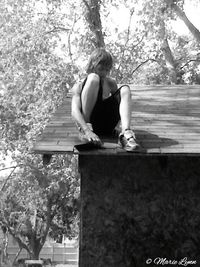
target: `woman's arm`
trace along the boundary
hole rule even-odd
[[[72,98],[71,113],[71,114],[74,120],[76,121],[83,131],[87,140],[90,142],[92,142],[96,145],[101,146],[102,144],[102,143],[98,136],[92,131],[91,131],[86,122],[81,111],[81,97],[82,87],[82,83],[78,83],[80,84],[76,84],[72,89],[72,94],[73,94]]]
[[[71,110],[71,114],[73,118],[78,124],[82,129],[84,131],[88,129],[87,123],[85,121],[81,111],[81,99],[82,83],[77,83],[79,84],[75,84],[75,85],[72,89],[72,95],[73,93],[72,99]]]

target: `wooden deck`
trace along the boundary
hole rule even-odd
[[[145,153],[150,154],[154,153],[163,154],[200,154],[200,85],[162,86],[158,85],[154,86],[131,86],[133,111],[132,112],[132,127],[142,148],[141,153]],[[66,153],[76,153],[75,145],[81,144],[78,138],[78,132],[71,118],[71,96],[69,95],[54,114],[45,129],[42,136],[38,139],[33,148],[34,152],[43,154]],[[106,139],[105,141],[108,148],[93,151],[92,153],[123,153],[117,144],[117,140]]]

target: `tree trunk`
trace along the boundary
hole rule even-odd
[[[191,33],[195,38],[199,43],[200,41],[200,32],[191,22],[187,17],[183,10],[181,10],[181,8],[177,5],[173,3],[171,6],[173,10],[174,10],[176,14],[185,24]]]
[[[160,37],[162,41],[162,45],[161,49],[162,49],[166,64],[166,66],[168,70],[169,76],[172,84],[177,84],[177,74],[176,63],[175,61],[170,47],[168,41],[166,34],[165,24],[164,20],[161,20],[161,24],[160,25],[161,29],[161,33]]]
[[[96,48],[97,47],[103,47],[105,46],[104,39],[102,31],[102,26],[100,14],[100,0],[83,0],[83,2],[85,6],[85,13],[84,15],[89,27],[89,28],[94,35],[95,39],[93,42]]]
[[[5,227],[3,233],[4,234],[3,237],[3,241],[1,255],[1,260],[0,264],[1,262],[3,263],[7,263],[8,259],[8,251],[7,253],[8,245],[8,231]]]
[[[16,264],[17,260],[17,259],[19,256],[22,250],[22,248],[19,248],[18,252],[17,252],[13,261],[13,266]]]
[[[40,244],[37,244],[37,241],[32,248],[31,252],[29,254],[31,260],[39,260],[40,253],[41,249]]]
[[[29,245],[30,253],[29,253],[31,261],[32,260],[38,260],[39,258],[40,252],[43,246],[41,246],[41,238],[37,239],[36,233],[34,230],[29,238]]]
[[[177,84],[177,74],[176,65],[173,57],[172,52],[169,45],[167,38],[164,38],[162,47],[163,53],[165,57],[166,65],[169,72],[169,75],[171,79],[171,83],[176,84]]]
[[[39,260],[40,251],[36,250],[33,251],[33,252],[29,254],[31,260]]]

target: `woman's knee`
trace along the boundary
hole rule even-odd
[[[100,80],[98,75],[92,73],[90,74],[89,74],[86,82],[82,90],[81,97],[82,103],[84,107],[85,104],[88,105],[88,100],[90,104],[92,102],[96,102],[96,100],[98,95]]]
[[[97,92],[99,89],[99,87],[100,79],[98,75],[94,73],[92,73],[88,75],[87,80],[84,87],[82,92],[93,93]]]
[[[100,82],[100,78],[98,74],[94,73],[90,73],[87,78],[88,81],[99,83]]]
[[[86,121],[89,122],[91,114],[96,102],[97,101],[99,88],[100,80],[98,75],[91,73],[93,74],[89,74],[86,82],[83,88],[81,95],[81,100],[82,112]]]
[[[126,96],[131,97],[131,91],[129,86],[127,85],[125,85],[120,89],[121,97]]]

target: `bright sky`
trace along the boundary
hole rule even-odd
[[[195,4],[190,1],[186,1],[184,8],[186,14],[188,18],[194,25],[196,27],[200,30],[200,2],[199,4]],[[188,33],[189,31],[184,23],[184,22],[179,19],[176,19],[178,20],[173,23],[174,29],[177,33],[182,34]]]
[[[112,21],[120,31],[126,30],[129,23],[130,13],[128,9],[122,6],[119,8],[113,7],[113,10],[111,10],[110,14],[114,13],[113,14],[111,21],[112,19]],[[190,0],[185,0],[184,10],[189,20],[200,30],[200,1],[197,5],[197,2]],[[175,31],[179,34],[185,34],[189,33],[189,31],[183,21],[179,19],[176,19],[178,20],[172,22]],[[134,25],[138,19],[137,17],[133,16],[132,21],[132,25]]]

